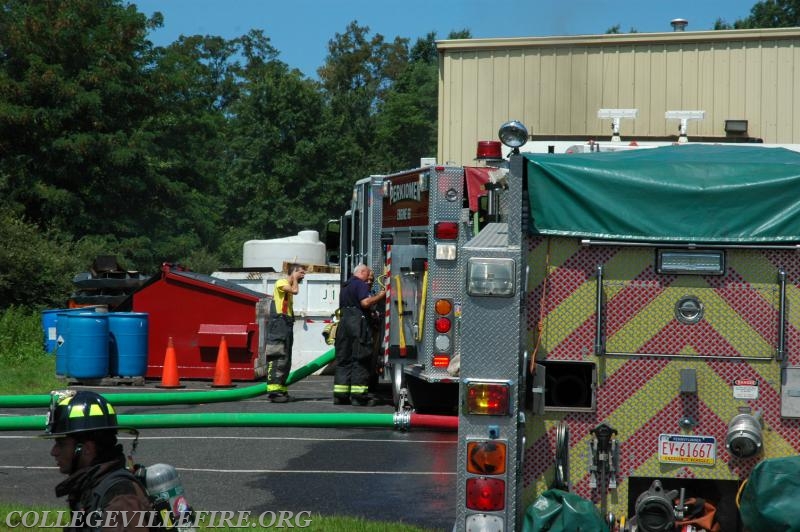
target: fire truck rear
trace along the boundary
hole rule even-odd
[[[452,298],[461,309],[456,341],[460,347],[457,530],[512,530],[522,528],[523,512],[548,490],[567,491],[593,503],[609,530],[676,530],[691,510],[690,500],[708,502],[722,531],[742,530],[735,495],[753,468],[764,459],[798,454],[800,444],[800,258],[800,205],[795,199],[800,181],[800,154],[780,147],[686,145],[606,153],[560,154],[511,154],[507,178],[497,180],[496,215],[458,249],[457,270],[462,276]],[[505,143],[516,150],[528,136],[520,123],[500,130]]]

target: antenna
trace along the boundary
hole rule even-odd
[[[599,109],[596,116],[600,119],[612,119],[612,141],[620,141],[619,131],[620,127],[620,119],[627,118],[635,119],[638,115],[638,109]]]
[[[676,119],[680,120],[679,131],[679,143],[684,143],[688,142],[687,132],[689,120],[702,120],[705,116],[705,111],[697,110],[674,110],[665,112],[665,119]]]

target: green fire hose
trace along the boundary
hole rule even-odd
[[[262,383],[256,385],[235,389],[200,391],[185,391],[101,394],[116,406],[190,404],[233,401],[252,398],[266,393],[266,384]],[[0,408],[48,408],[50,403],[50,394],[39,394],[37,395],[12,395],[0,396]],[[287,380],[288,386],[308,376],[334,360],[335,356],[334,349],[330,349],[321,356],[302,367],[289,373]]]
[[[398,413],[193,413],[171,414],[137,414],[133,415],[117,414],[119,427],[146,428],[232,427],[325,427],[394,428],[402,430],[413,428],[422,428],[452,431],[457,430],[458,418],[454,416],[424,415],[407,412]],[[46,415],[0,417],[0,431],[17,431],[28,430],[43,431],[46,423]]]

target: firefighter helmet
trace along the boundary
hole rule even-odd
[[[117,415],[112,405],[103,397],[95,392],[87,391],[77,391],[64,394],[56,393],[52,394],[45,432],[41,436],[47,438],[55,438],[85,432],[105,430],[131,430],[117,425]]]

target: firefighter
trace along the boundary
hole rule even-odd
[[[288,394],[286,383],[291,366],[293,343],[293,296],[299,293],[299,284],[305,276],[305,269],[302,265],[294,264],[289,266],[286,277],[278,280],[275,284],[272,300],[270,304],[270,314],[267,329],[266,345],[268,362],[267,375],[267,390],[269,400],[274,403],[284,403],[291,400]]]
[[[373,406],[378,403],[369,393],[370,378],[372,373],[373,331],[371,320],[371,307],[385,297],[385,290],[380,291],[374,295],[370,296],[370,288],[367,282],[372,273],[369,267],[363,264],[355,266],[352,276],[342,285],[339,302],[341,313],[341,319],[335,341],[335,353],[336,365],[334,377],[334,404],[351,404],[355,406]]]
[[[123,514],[117,512],[146,512],[152,509],[146,490],[131,472],[125,468],[126,461],[121,444],[117,442],[117,430],[125,430],[137,434],[136,430],[119,427],[114,409],[102,396],[90,391],[72,391],[65,394],[53,394],[45,431],[40,437],[55,439],[50,454],[54,457],[60,472],[69,476],[54,489],[58,498],[66,495],[71,514],[70,525],[63,530],[101,530],[100,524],[108,525],[115,520],[116,527],[105,526],[118,530],[147,530],[147,520],[132,519],[123,528]],[[104,512],[116,512],[108,515]]]

